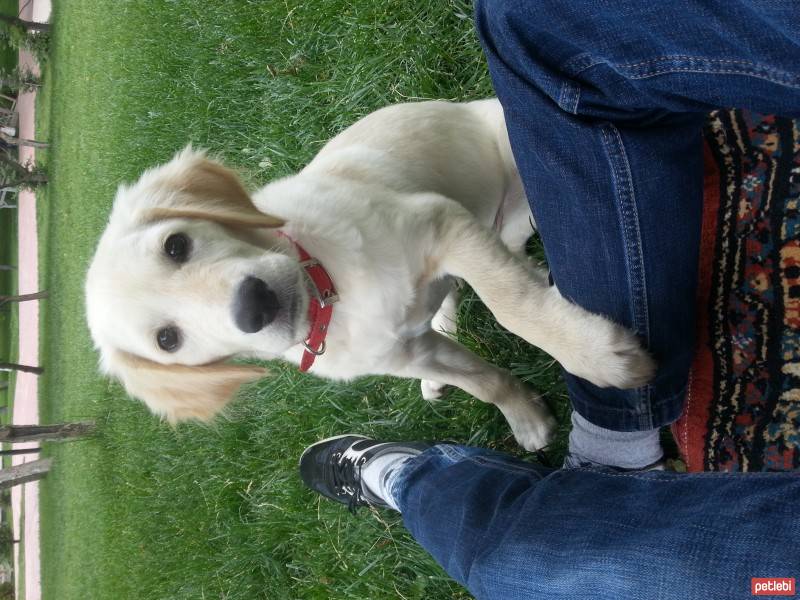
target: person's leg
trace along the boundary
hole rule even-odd
[[[549,471],[544,468],[481,449],[440,445],[406,462],[392,481],[392,493],[408,529],[445,570],[479,599],[578,599],[660,598],[726,600],[751,598],[750,577],[800,577],[800,477],[793,474],[726,474],[614,473],[591,469]]]
[[[343,436],[316,443],[304,452],[299,469],[306,485],[333,500],[350,505],[390,506],[399,510],[409,531],[449,574],[479,599],[593,599],[641,598],[727,600],[750,598],[750,577],[800,577],[800,477],[796,474],[737,474],[715,473],[692,475],[657,472],[635,473],[596,469],[553,470],[485,449],[442,444],[378,442],[357,436]]]
[[[705,113],[717,107],[735,106],[781,114],[800,114],[800,20],[793,2],[749,2],[740,0],[610,3],[603,0],[477,0],[476,23],[497,94],[503,106],[512,146],[556,285],[566,297],[637,331],[661,367],[649,386],[631,391],[598,388],[584,380],[565,374],[574,409],[591,424],[618,431],[652,430],[675,420],[681,412],[694,341],[694,304],[702,197],[701,128]]]

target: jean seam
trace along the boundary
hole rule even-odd
[[[574,76],[587,69],[603,62],[603,60],[594,58],[589,53],[583,53],[572,57],[560,65],[560,70],[570,76]]]
[[[633,329],[645,337],[645,342],[649,344],[649,324],[647,320],[648,308],[643,252],[636,200],[631,171],[621,136],[617,128],[612,123],[603,123],[600,127],[604,145],[612,169],[621,221],[626,260],[628,264],[630,290],[633,307]]]
[[[760,68],[764,70],[770,70],[779,73],[792,74],[782,71],[749,60],[733,59],[722,59],[710,58],[693,55],[665,55],[663,56],[654,58],[634,63],[622,63],[618,65],[619,67],[630,68],[653,64],[654,62],[675,61],[696,61],[722,63],[727,63],[744,64]]]
[[[458,446],[445,445],[435,447],[441,454],[446,455],[450,459],[460,462],[466,460],[480,465],[498,468],[511,472],[533,474],[541,477],[536,471],[534,466],[514,465],[501,460],[495,460],[483,454],[474,454],[462,452]]]
[[[522,465],[517,466],[500,460],[494,460],[485,456],[471,456],[466,459],[481,466],[485,466],[504,471],[514,473],[518,473],[532,475],[540,479],[543,477],[537,472],[533,466],[529,467]]]
[[[569,81],[563,81],[559,95],[558,104],[564,111],[573,114],[577,114],[580,96],[580,87],[577,85]]]
[[[738,59],[723,59],[684,55],[667,55],[632,63],[614,64],[600,59],[596,59],[584,53],[571,58],[561,65],[562,72],[573,77],[594,66],[605,63],[632,79],[643,79],[664,74],[686,72],[714,74],[734,74],[751,76],[789,87],[800,88],[800,75],[767,66],[753,61]]]
[[[772,73],[777,77],[789,79],[798,79],[796,74],[771,67],[754,61],[738,59],[722,59],[688,55],[667,55],[632,63],[611,63],[601,58],[596,58],[588,53],[580,53],[561,63],[559,69],[567,75],[574,76],[598,64],[605,63],[614,68],[624,70],[636,70],[641,67],[667,62],[680,63],[698,63],[728,65],[740,65],[749,67],[749,71],[757,71],[767,73]],[[680,68],[675,65],[671,65],[676,68]]]
[[[688,73],[749,76],[794,89],[800,89],[800,75],[766,66],[749,60],[731,59],[718,59],[684,55],[663,56],[633,63],[614,64],[601,59],[597,59],[585,52],[571,58],[560,65],[560,71],[571,78],[590,68],[602,64],[606,64],[631,80],[640,80],[667,74]],[[562,84],[558,105],[571,114],[578,114],[581,87],[579,83],[566,79]]]
[[[733,59],[721,59],[682,55],[672,55],[659,57],[635,63],[624,63],[616,65],[617,69],[626,73],[633,79],[640,79],[672,72],[696,72],[718,74],[737,74],[754,76],[792,87],[800,87],[800,78],[797,74],[785,71],[747,60]],[[645,69],[641,67],[651,67]]]
[[[462,452],[458,446],[446,444],[434,446],[433,450],[437,451],[441,454],[446,456],[452,460],[461,460],[470,456],[466,453]]]
[[[578,115],[578,108],[580,101],[581,88],[579,84],[566,78],[562,83],[559,95],[558,104],[562,109],[571,114]],[[569,76],[574,76],[602,61],[597,60],[587,53],[583,53],[572,57],[559,66],[559,70]]]
[[[622,138],[617,128],[611,123],[602,123],[600,127],[601,137],[611,166],[623,235],[623,240],[628,273],[632,308],[632,325],[634,330],[644,337],[645,343],[649,348],[650,337],[648,315],[647,290],[641,233],[632,174]],[[651,394],[651,386],[643,386],[636,391],[639,399],[637,408],[646,404]],[[653,416],[651,410],[640,414],[638,426],[644,429],[652,428]]]
[[[749,71],[773,74],[775,77],[793,80],[799,79],[798,74],[753,61],[733,58],[709,58],[702,56],[693,56],[682,54],[675,54],[653,58],[633,63],[620,63],[616,65],[618,69],[633,70],[638,70],[644,73],[649,71],[640,67],[652,66],[661,63],[672,63],[655,68],[659,71],[665,68],[679,68],[703,66],[714,69],[721,65],[740,65]]]
[[[672,68],[640,75],[629,75],[630,79],[635,80],[644,79],[660,75],[678,73],[721,74],[730,74],[747,76],[765,80],[783,86],[793,88],[800,89],[800,82],[796,83],[792,82],[779,80],[766,74],[756,73],[748,70],[724,69],[719,69],[715,70],[696,68]]]
[[[602,470],[592,466],[578,467],[555,472],[572,472],[579,471],[590,472],[599,475],[619,478],[621,477],[635,479],[643,481],[663,483],[669,483],[685,481],[692,478],[733,478],[737,479],[742,477],[742,472],[731,472],[719,471],[696,473],[673,473],[661,471],[648,471],[637,473],[624,473]],[[753,472],[746,475],[749,478],[760,475],[765,479],[774,478],[775,473],[761,473]],[[791,475],[789,472],[784,474]]]
[[[630,408],[617,408],[605,406],[598,406],[590,400],[586,400],[586,396],[578,395],[572,387],[568,388],[573,406],[585,419],[592,420],[592,416],[598,413],[611,418],[618,425],[625,425],[636,416],[636,412]],[[645,420],[644,415],[640,415],[638,426],[639,430],[655,428],[653,423],[663,421],[664,406],[671,405],[675,399],[685,397],[685,388],[680,392],[653,402],[651,393],[648,404],[649,412]],[[665,426],[669,424],[665,422],[659,426]]]

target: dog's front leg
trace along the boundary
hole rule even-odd
[[[481,225],[460,205],[446,198],[436,197],[429,205],[434,209],[439,245],[440,275],[447,274],[462,278],[469,283],[503,326],[553,356],[569,372],[584,378],[601,387],[631,388],[645,385],[655,373],[655,364],[632,332],[599,315],[591,313],[564,298],[554,286],[549,286],[543,270],[533,268],[508,250],[494,233]]]
[[[506,418],[517,441],[528,450],[537,450],[548,443],[555,421],[539,395],[509,373],[486,362],[456,342],[438,332],[430,331],[424,334],[406,341],[404,348],[403,366],[395,370],[394,375],[438,382],[458,387],[482,401],[496,405]]]
[[[432,319],[431,324],[431,328],[435,331],[445,335],[455,336],[457,330],[458,286],[457,282],[452,282],[452,287]],[[441,398],[447,385],[439,381],[427,379],[422,379],[421,384],[421,390],[423,399],[431,401],[437,400]]]

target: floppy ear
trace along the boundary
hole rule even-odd
[[[275,228],[285,224],[283,220],[258,210],[235,172],[208,158],[204,152],[195,151],[189,146],[176,155],[170,163],[146,176],[148,182],[166,188],[170,193],[166,202],[158,204],[145,212],[143,220],[148,221],[172,218],[207,219],[229,226]]]
[[[242,385],[255,381],[266,374],[266,370],[260,367],[248,365],[238,365],[221,362],[198,366],[176,365],[165,365],[126,353],[115,351],[112,356],[107,358],[105,366],[108,371],[119,378],[128,392],[146,403],[152,412],[164,418],[172,424],[188,420],[209,421],[227,405]]]

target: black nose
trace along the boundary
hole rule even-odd
[[[236,293],[233,308],[233,317],[238,328],[245,333],[256,333],[273,321],[279,309],[279,305],[276,294],[260,279],[250,276],[241,283]]]

